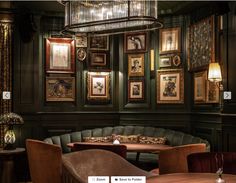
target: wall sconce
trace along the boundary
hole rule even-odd
[[[150,52],[150,64],[151,78],[155,78],[155,62],[154,57],[155,59],[154,53],[155,55],[154,50],[155,49],[151,49]]]
[[[0,116],[0,125],[6,125],[7,127],[6,133],[5,133],[4,137],[4,141],[5,145],[4,149],[8,150],[13,149],[14,149],[14,146],[13,146],[16,140],[16,137],[13,128],[14,125],[19,125],[24,123],[24,121],[22,117],[17,114],[13,113],[7,113]]]

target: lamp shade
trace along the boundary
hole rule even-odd
[[[0,124],[7,125],[12,125],[23,124],[24,122],[23,118],[17,114],[13,113],[7,113],[0,116]]]
[[[218,82],[222,81],[221,69],[219,63],[210,63],[209,65],[208,76],[208,80],[214,82]]]
[[[57,0],[65,6],[65,29],[61,32],[71,34],[82,33],[105,34],[112,34],[123,31],[126,32],[133,30],[150,30],[160,28],[164,25],[157,19],[158,12],[157,14],[158,7],[157,0],[148,1],[138,0],[115,0],[111,1],[101,0],[83,0],[77,1],[61,0]]]

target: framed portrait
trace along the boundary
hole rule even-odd
[[[50,38],[46,39],[46,72],[49,73],[74,73],[75,67],[75,50],[74,41],[73,39],[57,38]]]
[[[179,52],[181,51],[181,31],[180,27],[175,27],[177,28],[160,29],[159,32],[159,50],[160,54],[164,54],[168,53]]]
[[[220,101],[220,90],[218,85],[216,84],[218,83],[207,81],[206,84],[206,103],[219,103]]]
[[[144,54],[129,54],[128,57],[128,74],[129,78],[131,76],[144,76]]]
[[[189,27],[188,51],[188,70],[193,71],[199,70],[206,69],[211,62],[215,60],[215,41],[214,20],[214,16],[212,16],[194,24]]]
[[[124,49],[125,47],[125,52],[146,52],[147,48],[147,33],[143,32],[139,32],[141,33],[129,33],[125,34],[124,38],[125,40],[124,39],[125,44]]]
[[[46,77],[46,101],[75,101],[75,78],[73,77]]]
[[[84,61],[86,59],[87,55],[85,48],[78,48],[76,53],[77,55],[76,54],[78,61]]]
[[[108,65],[108,57],[106,52],[91,52],[90,54],[89,67],[107,67]]]
[[[157,73],[157,103],[184,103],[184,77],[183,70],[181,69],[174,69],[170,70],[158,70]]]
[[[75,37],[76,47],[80,48],[81,47],[87,47],[87,36],[85,35],[78,35]]]
[[[90,50],[109,50],[109,36],[93,36],[89,37],[89,44]]]
[[[144,80],[129,80],[128,83],[128,101],[143,101],[144,99]]]
[[[174,67],[177,67],[181,65],[181,59],[179,55],[174,55],[172,58],[172,63]]]
[[[87,97],[88,101],[109,101],[110,99],[110,73],[108,72],[88,72],[88,76],[87,83],[88,90]]]
[[[205,103],[206,101],[206,87],[207,75],[207,71],[204,71],[200,72],[194,73],[194,103]]]
[[[172,66],[171,61],[172,63],[172,57],[170,56],[161,56],[159,60],[159,65],[160,69],[162,67],[171,67]]]

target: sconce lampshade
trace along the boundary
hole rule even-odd
[[[208,76],[208,80],[214,82],[218,82],[222,81],[221,69],[219,63],[210,63],[209,65]]]
[[[158,7],[157,0],[148,1],[134,0],[114,0],[110,1],[102,0],[83,0],[77,1],[61,0],[57,0],[65,6],[65,29],[61,32],[71,34],[82,33],[105,34],[112,34],[126,32],[133,30],[151,30],[160,28],[164,25],[157,20],[158,12],[157,14]]]

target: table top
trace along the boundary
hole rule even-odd
[[[159,144],[140,144],[136,143],[138,144],[121,143],[120,145],[125,145],[127,147],[127,151],[130,152],[138,152],[143,153],[148,152],[157,153],[163,150],[169,149],[173,147],[172,146]],[[74,143],[71,143],[70,143],[66,145],[70,148],[74,148],[73,147],[74,144],[75,143],[77,144],[90,144],[101,145],[106,144],[104,145],[109,145],[113,146],[115,144],[109,143],[96,143],[82,142],[74,142]]]
[[[146,183],[215,183],[216,178],[217,180],[217,175],[214,173],[176,173],[172,174],[167,174],[153,177],[147,178]],[[232,183],[236,182],[236,175],[224,174],[222,176],[226,183]]]
[[[0,148],[0,155],[6,155],[17,154],[25,152],[25,148],[18,148],[10,150],[5,150],[2,148]]]

